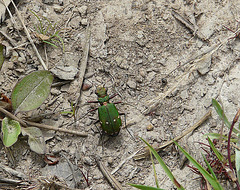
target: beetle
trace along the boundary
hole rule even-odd
[[[116,103],[110,103],[109,100],[115,97],[117,94],[114,95],[110,97],[109,96],[107,93],[107,88],[100,86],[98,86],[95,92],[95,93],[98,97],[98,100],[96,101],[90,101],[87,103],[99,103],[100,105],[99,107],[91,111],[98,109],[99,123],[100,121],[101,127],[104,133],[110,136],[116,136],[119,134],[122,123],[120,116],[121,115],[125,115],[124,113],[119,114],[119,113],[115,105]],[[117,103],[121,103],[122,102],[117,102]]]

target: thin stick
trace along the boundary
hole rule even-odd
[[[120,161],[119,165],[110,173],[113,174],[119,170],[123,165],[124,163],[134,157],[140,150],[137,151],[130,156],[125,159],[121,162]]]
[[[62,132],[63,132],[76,135],[83,137],[87,137],[88,135],[88,134],[66,129],[54,127],[49,125],[36,123],[34,122],[26,121],[19,118],[15,116],[6,110],[0,107],[0,112],[4,113],[6,115],[12,119],[17,121],[22,125],[26,127],[31,126],[33,126],[44,129],[57,131]]]
[[[38,51],[28,31],[20,14],[14,2],[12,1],[14,0],[11,0],[12,3],[16,11],[18,17],[20,21],[21,22],[23,27],[28,39],[33,47],[34,50],[40,62],[45,70],[48,70],[46,65],[45,64]]]
[[[175,141],[177,141],[189,133],[194,130],[198,127],[211,116],[211,110],[209,110],[200,120],[191,127],[184,132],[180,135],[169,141],[158,147],[154,148],[158,153],[161,149],[162,149],[170,145]],[[138,154],[133,157],[134,160],[138,160],[146,158],[150,153],[148,148],[145,148],[144,153]]]
[[[101,162],[96,158],[96,161],[99,168],[103,174],[107,179],[112,186],[117,190],[123,190],[123,188],[119,182],[109,173]]]
[[[78,98],[76,100],[75,105],[77,108],[79,101],[80,103],[81,93],[82,85],[86,69],[87,65],[89,51],[90,45],[90,39],[91,33],[89,23],[86,30],[86,39],[85,46],[82,59],[81,62],[81,63],[78,76],[78,84],[80,93]],[[78,111],[76,108],[76,112]]]

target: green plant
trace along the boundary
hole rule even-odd
[[[12,92],[11,98],[12,102],[12,108],[15,114],[22,111],[29,111],[38,108],[45,100],[48,96],[53,79],[53,75],[48,71],[36,71],[24,77],[21,81],[17,83]],[[28,136],[28,142],[30,146],[31,150],[32,150],[40,154],[45,154],[45,142],[43,141],[42,134],[41,130],[35,127],[22,128],[18,120],[10,119],[7,115],[3,120],[1,128],[3,137],[3,144],[7,147],[11,146],[17,141],[18,137],[21,133]]]
[[[176,142],[174,142],[184,154],[190,161],[200,172],[204,177],[212,186],[214,189],[219,190],[223,190],[222,186],[221,186],[216,177],[216,176],[204,156],[203,156],[206,163],[210,172],[210,173],[205,169],[202,167],[200,163],[196,161],[193,157]],[[178,183],[176,179],[158,154],[155,150],[149,143],[142,139],[144,142],[149,148],[152,153],[158,161],[160,165],[161,165],[168,176],[176,187],[177,189],[184,190],[184,188]],[[161,189],[157,187],[158,188],[146,186],[134,184],[128,184],[139,189],[146,190],[151,190],[149,189],[157,190],[161,190]],[[156,183],[157,185],[157,182]]]
[[[59,34],[61,31],[61,29],[57,30],[57,23],[52,23],[48,18],[44,17],[40,18],[34,11],[30,10],[31,13],[36,17],[39,22],[37,26],[35,24],[35,29],[36,33],[35,34],[37,38],[41,40],[41,41],[45,43],[53,46],[57,48],[58,46],[54,44],[57,43],[61,43],[62,45],[62,49],[64,53],[65,49],[65,48],[63,40],[60,36]]]

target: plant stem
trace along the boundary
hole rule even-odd
[[[231,136],[233,129],[234,126],[238,119],[240,115],[240,109],[239,109],[235,116],[231,125],[230,130],[228,136],[228,144],[227,148],[228,156],[229,167],[232,171],[233,176],[235,176],[234,170],[232,166],[231,159],[230,144]],[[236,179],[236,183],[238,190],[240,190],[240,186],[237,180]]]

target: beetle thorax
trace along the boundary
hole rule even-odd
[[[99,96],[98,101],[101,105],[102,104],[105,102],[109,102],[109,96],[108,95],[102,98],[100,97]]]

